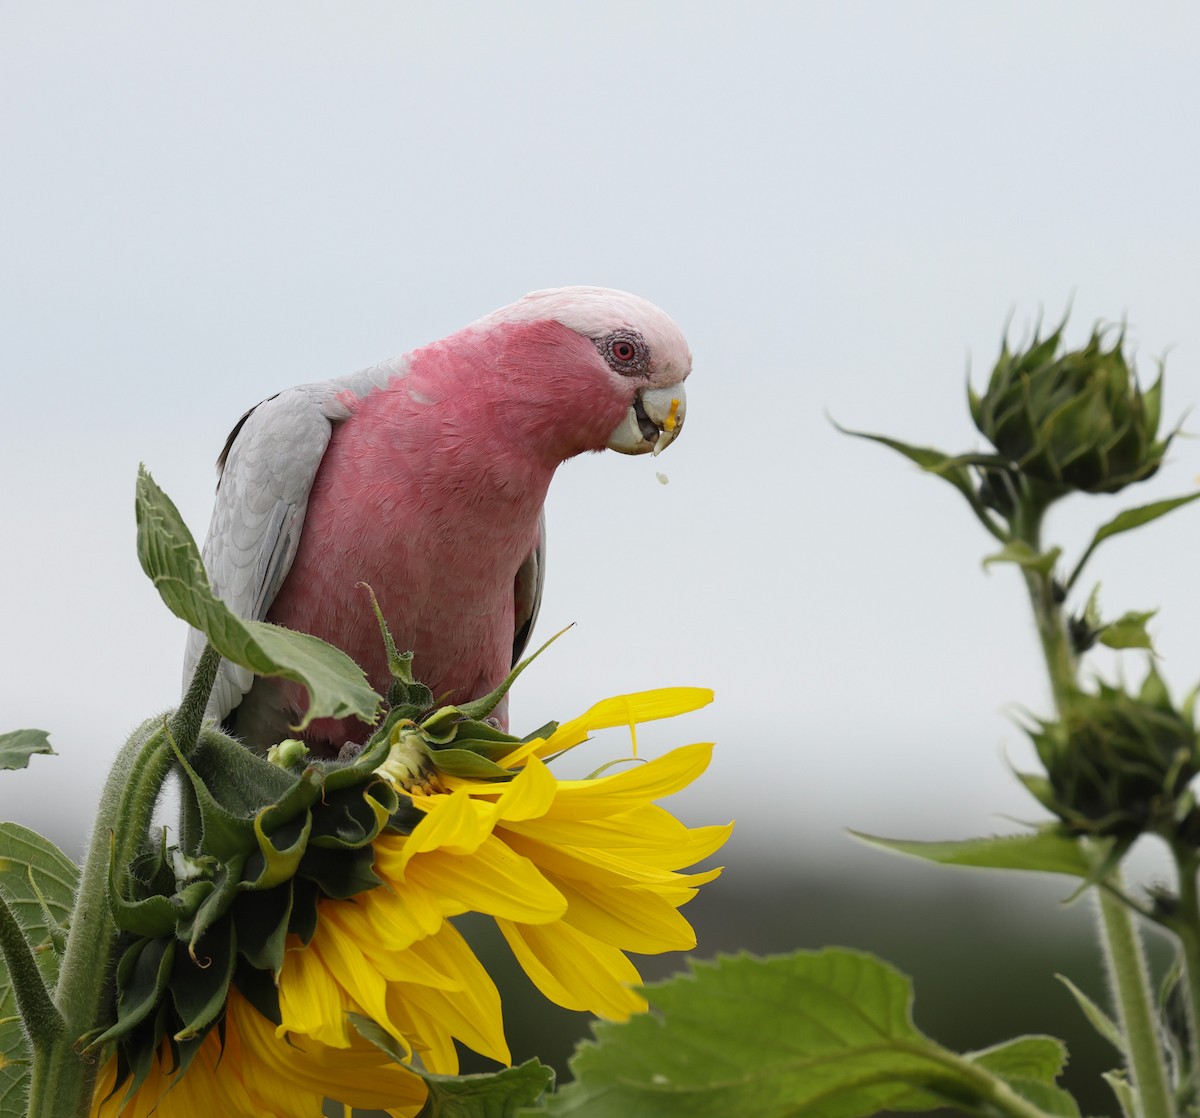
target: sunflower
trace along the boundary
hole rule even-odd
[[[641,978],[626,952],[649,954],[695,947],[695,934],[678,910],[721,871],[679,872],[713,853],[727,840],[732,825],[688,828],[653,801],[690,785],[710,763],[712,745],[688,745],[646,762],[635,759],[629,768],[581,780],[558,780],[546,761],[583,742],[591,731],[685,713],[712,700],[707,689],[673,688],[611,698],[550,732],[521,741],[498,733],[485,766],[504,777],[481,779],[413,766],[413,723],[398,726],[393,748],[373,772],[394,785],[405,829],[381,829],[370,842],[376,886],[347,897],[321,896],[309,935],[289,933],[268,1007],[235,975],[221,1027],[210,1030],[185,1075],[178,1075],[169,1044],[126,1106],[111,1063],[97,1089],[95,1118],[139,1118],[153,1109],[158,1118],[217,1113],[232,1115],[320,1115],[322,1097],[408,1116],[418,1110],[426,1092],[421,1078],[367,1043],[353,1025],[355,1016],[374,1021],[419,1068],[437,1074],[458,1073],[456,1041],[502,1064],[510,1063],[497,987],[450,919],[472,911],[493,917],[523,968],[544,996],[560,1005],[619,1021],[647,1007],[634,988]]]

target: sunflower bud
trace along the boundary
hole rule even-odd
[[[1161,678],[1152,667],[1138,696],[1100,683],[1098,694],[1075,694],[1060,722],[1042,722],[1029,732],[1049,778],[1038,794],[1044,804],[1077,832],[1122,837],[1173,830],[1190,781],[1199,772],[1197,735],[1190,698],[1181,711],[1174,708]]]
[[[1082,349],[1060,352],[1065,322],[1044,339],[1036,338],[1024,352],[1011,353],[1005,341],[983,396],[968,388],[971,413],[980,432],[1023,473],[1060,490],[1112,493],[1156,473],[1174,432],[1158,441],[1162,377],[1144,393],[1122,351],[1123,333],[1108,350],[1098,327]]]

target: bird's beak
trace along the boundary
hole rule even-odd
[[[635,455],[650,452],[657,455],[676,438],[683,424],[686,408],[685,392],[682,382],[671,386],[640,391],[622,421],[612,433],[606,447],[622,453]]]

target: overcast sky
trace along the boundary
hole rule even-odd
[[[0,359],[4,390],[0,727],[46,727],[59,754],[0,779],[0,813],[78,843],[108,762],[132,725],[177,701],[183,634],[136,565],[132,496],[137,463],[144,460],[200,537],[208,524],[216,452],[243,410],[281,387],[352,371],[442,336],[531,289],[577,283],[624,287],[661,304],[685,330],[695,355],[686,432],[661,459],[590,456],[562,468],[548,499],[550,567],[539,632],[578,625],[521,683],[512,703],[514,729],[572,715],[603,695],[676,682],[715,687],[715,706],[642,739],[652,749],[699,738],[719,742],[714,769],[684,805],[692,822],[739,817],[736,845],[786,858],[836,859],[845,825],[931,839],[991,830],[997,813],[1034,816],[1003,758],[1026,756],[1011,704],[1046,711],[1041,665],[1016,574],[979,566],[990,542],[953,491],[879,448],[838,435],[828,419],[958,451],[979,445],[963,403],[967,366],[986,376],[1008,319],[1015,337],[1073,305],[1071,339],[1081,342],[1095,319],[1126,320],[1145,375],[1168,350],[1167,420],[1200,400],[1200,8],[1190,4],[1036,3],[281,3],[63,4],[28,1],[0,5]],[[1176,689],[1200,679],[1196,545],[1200,513],[1189,511],[1102,549],[1094,565],[1110,612],[1163,606],[1152,627]],[[1092,525],[1125,504],[1192,490],[1200,470],[1198,444],[1180,440],[1160,476],[1137,493],[1063,508],[1050,533],[1077,552]]]

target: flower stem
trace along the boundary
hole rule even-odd
[[[1141,939],[1132,914],[1124,902],[1109,889],[1097,888],[1105,953],[1132,1074],[1132,1081],[1141,1103],[1140,1118],[1172,1118],[1175,1111],[1159,1044],[1149,986],[1149,978]],[[1120,869],[1109,872],[1107,882],[1120,887]]]
[[[1174,1108],[1157,1033],[1142,941],[1132,913],[1121,897],[1124,891],[1119,867],[1107,874],[1097,889],[1101,918],[1101,938],[1128,1052],[1133,1084],[1140,1101],[1140,1118],[1173,1118]],[[1058,715],[1065,719],[1077,688],[1078,656],[1071,643],[1063,615],[1061,593],[1050,574],[1031,568],[1023,570]],[[1014,535],[1028,544],[1035,554],[1041,554],[1040,527],[1046,506],[1035,493],[1023,493],[1013,525]]]
[[[160,790],[175,760],[167,738],[171,736],[186,755],[194,745],[220,658],[210,647],[206,649],[180,708],[167,720],[155,717],[139,727],[121,750],[105,784],[85,861],[73,912],[55,998],[63,1026],[48,1044],[35,1042],[27,1118],[87,1118],[98,1067],[97,1057],[80,1052],[87,1039],[111,1024],[114,1012],[112,987],[118,932],[109,901],[109,864],[125,867],[144,846]]]
[[[1188,994],[1190,1059],[1193,1070],[1200,1068],[1200,899],[1197,888],[1197,873],[1200,868],[1200,858],[1195,850],[1178,841],[1171,845],[1177,868],[1178,901],[1176,914],[1169,925],[1178,937],[1184,964],[1184,977]]]

